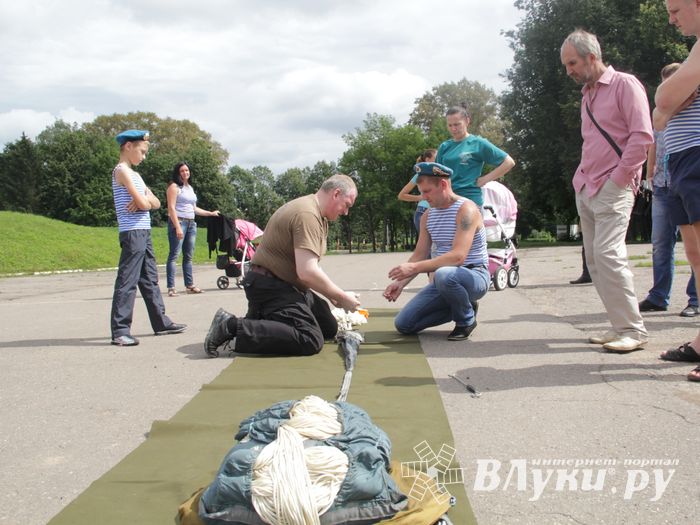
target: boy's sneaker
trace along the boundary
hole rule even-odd
[[[139,344],[139,340],[131,336],[127,335],[122,335],[111,340],[111,345],[124,346],[135,346]]]
[[[176,334],[184,332],[188,325],[184,324],[172,323],[170,325],[165,327],[161,330],[155,332],[156,336],[165,335]]]
[[[476,319],[472,324],[465,326],[455,326],[452,332],[448,335],[447,340],[452,341],[459,341],[467,339],[476,327],[477,325]]]
[[[218,348],[225,343],[233,338],[236,334],[231,334],[228,328],[228,321],[236,317],[226,312],[223,308],[219,308],[216,313],[212,321],[204,342],[204,349],[207,354],[212,357],[218,357],[219,353]]]

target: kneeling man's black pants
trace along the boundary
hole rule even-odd
[[[235,351],[239,353],[286,355],[312,355],[318,353],[323,346],[325,340],[332,339],[337,333],[338,325],[330,310],[329,304],[322,298],[311,291],[301,291],[286,282],[276,278],[249,271],[243,280],[243,284],[248,302],[248,312],[246,317],[238,320]]]

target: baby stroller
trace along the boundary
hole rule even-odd
[[[517,214],[517,203],[511,191],[501,183],[494,181],[490,181],[482,187],[485,213],[484,224],[487,235],[487,241],[494,242],[501,241],[505,247],[498,249],[488,249],[489,270],[495,291],[500,291],[508,287],[515,288],[519,282],[519,267],[514,239]]]
[[[239,219],[231,219],[221,215],[217,217],[210,217],[208,233],[209,252],[216,251],[216,265],[218,269],[224,270],[225,274],[217,279],[216,284],[219,289],[228,289],[230,282],[230,278],[235,278],[237,287],[242,288],[242,280],[249,267],[255,251],[254,241],[258,240],[264,232],[253,223]]]

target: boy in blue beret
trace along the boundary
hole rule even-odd
[[[138,345],[139,341],[130,335],[137,285],[146,304],[151,325],[156,335],[174,334],[184,332],[186,325],[173,323],[165,313],[165,309],[158,282],[157,270],[151,236],[151,223],[149,210],[160,208],[160,201],[145,184],[141,176],[131,168],[140,164],[146,157],[149,148],[148,131],[128,130],[117,135],[116,140],[120,146],[120,159],[112,174],[112,188],[119,229],[119,237],[121,253],[114,291],[111,314],[112,345],[131,346]]]
[[[128,142],[138,142],[142,141],[149,142],[149,131],[135,130],[131,130],[127,130],[121,133],[116,136],[116,140],[120,146],[124,145]]]

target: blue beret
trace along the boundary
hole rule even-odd
[[[149,132],[145,131],[132,129],[133,130],[128,130],[121,133],[116,136],[116,141],[120,144],[118,145],[123,145],[128,142],[139,141],[149,141]]]
[[[444,165],[434,162],[422,162],[415,165],[414,169],[415,173],[421,176],[448,177],[451,177],[453,173],[452,169]]]

